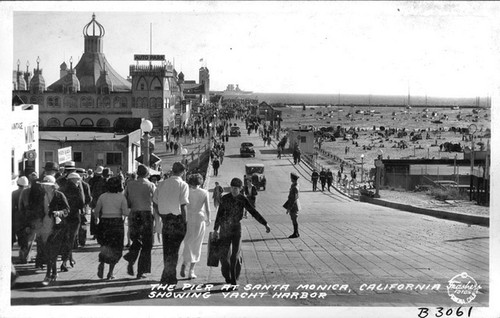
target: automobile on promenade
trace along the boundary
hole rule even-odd
[[[236,126],[232,126],[230,129],[230,136],[233,137],[239,137],[241,136],[241,132],[240,128]]]
[[[261,189],[265,190],[267,181],[265,176],[264,173],[265,168],[264,164],[258,163],[251,163],[245,165],[245,174],[243,179],[249,179],[251,180],[253,185],[259,190]]]
[[[243,157],[255,157],[255,151],[253,148],[253,143],[249,142],[242,142],[240,148],[240,156]]]

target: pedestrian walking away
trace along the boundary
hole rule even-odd
[[[17,183],[18,188],[12,192],[12,206],[11,204],[12,212],[12,239],[11,244],[13,245],[16,241],[20,247],[25,245],[25,239],[23,239],[27,236],[23,234],[25,233],[24,224],[25,224],[24,217],[19,208],[20,204],[20,200],[21,194],[25,188],[29,187],[29,182],[27,176],[22,176],[18,178]],[[22,248],[19,252],[21,253]]]
[[[184,238],[186,233],[186,205],[189,204],[189,191],[188,184],[183,179],[185,172],[185,167],[179,162],[174,162],[172,169],[172,176],[159,184],[153,195],[153,205],[155,212],[161,217],[163,225],[162,230],[163,255],[164,267],[160,282],[163,284],[169,284],[173,285],[177,284],[176,270],[180,245]]]
[[[219,208],[221,198],[224,191],[222,187],[220,186],[218,182],[215,182],[215,186],[213,190],[213,200],[215,209],[217,212],[218,206]]]
[[[129,182],[125,190],[125,194],[130,212],[128,219],[128,224],[130,236],[132,243],[127,254],[124,255],[124,259],[128,262],[127,271],[129,275],[134,276],[134,265],[138,257],[139,259],[137,269],[137,278],[146,278],[145,273],[151,273],[151,252],[153,245],[153,212],[152,199],[156,188],[155,184],[147,179],[149,174],[148,168],[141,164],[137,170],[138,179]]]
[[[246,208],[250,214],[260,223],[265,226],[267,234],[271,230],[267,222],[264,218],[251,204],[248,200],[241,192],[243,185],[242,179],[237,178],[233,178],[230,183],[231,189],[230,193],[223,196],[219,207],[214,225],[214,231],[219,238],[220,257],[221,267],[221,272],[227,284],[236,285],[241,271],[242,257],[240,248],[241,242],[241,221],[243,217],[243,212]]]
[[[331,186],[332,188],[333,178],[333,174],[331,170],[329,169],[327,169],[326,174],[326,180],[328,188],[329,193],[330,191]]]
[[[200,261],[202,245],[206,229],[206,226],[210,225],[209,195],[207,190],[201,189],[200,186],[203,182],[203,177],[199,174],[193,174],[188,177],[189,191],[189,203],[186,208],[187,210],[187,228],[184,240],[183,258],[183,262],[181,266],[180,274],[181,278],[186,276],[186,269],[189,267],[188,279],[194,279],[197,277],[194,271],[195,265]]]
[[[321,191],[324,191],[325,190],[326,180],[326,172],[323,167],[319,175],[321,185],[322,189]]]
[[[99,262],[97,276],[102,279],[104,274],[104,263],[109,264],[109,270],[107,275],[107,279],[114,279],[114,267],[122,256],[123,251],[124,233],[124,217],[128,216],[129,212],[126,199],[123,193],[123,188],[121,180],[117,177],[113,177],[108,180],[106,185],[107,191],[98,198],[95,210],[97,218],[98,230],[97,239],[101,247],[98,257]]]
[[[256,197],[258,193],[256,186],[253,184],[251,179],[246,179],[245,181],[245,185],[243,189],[243,193],[254,208],[256,207]],[[247,211],[245,208],[244,214],[243,218],[247,218]]]
[[[313,187],[313,188],[314,193],[317,189],[317,185],[319,177],[319,173],[315,170],[317,169],[313,169],[312,176],[311,174],[311,179]]]
[[[291,173],[290,177],[292,184],[289,191],[288,199],[283,206],[286,210],[286,213],[290,215],[294,231],[288,238],[296,238],[300,237],[298,226],[298,213],[301,208],[299,197],[299,192],[298,181],[299,177],[295,173]]]
[[[213,162],[212,161],[212,165],[214,172],[214,176],[218,176],[218,170],[220,166],[220,162],[217,156],[215,156]]]
[[[72,172],[67,176],[67,180],[59,190],[65,195],[70,207],[69,213],[65,219],[65,226],[67,239],[65,240],[61,257],[62,259],[62,263],[60,268],[62,272],[68,272],[67,261],[70,260],[70,266],[73,267],[74,263],[72,256],[72,250],[79,231],[81,221],[80,212],[85,204],[85,196],[82,188],[80,184],[81,178],[76,172]]]

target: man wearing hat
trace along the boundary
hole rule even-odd
[[[183,179],[186,170],[184,165],[179,162],[175,162],[172,167],[172,176],[159,184],[153,195],[153,203],[154,211],[161,217],[163,225],[162,230],[163,255],[164,267],[160,282],[163,284],[169,284],[173,285],[177,284],[176,271],[179,249],[186,233],[186,205],[189,204],[189,186]]]
[[[228,284],[236,285],[241,271],[242,258],[240,250],[241,240],[241,222],[245,208],[259,223],[265,226],[267,233],[271,232],[267,222],[261,215],[252,205],[249,201],[241,192],[243,185],[242,179],[237,178],[233,178],[230,184],[231,188],[230,192],[222,197],[214,225],[214,232],[218,233],[220,240],[220,251],[221,271],[223,276]]]
[[[49,161],[44,164],[44,171],[41,177],[37,180],[36,175],[30,174],[30,184],[31,184],[30,188],[24,190],[21,195],[21,209],[24,209],[26,217],[26,223],[29,227],[27,230],[29,233],[28,241],[31,245],[35,239],[37,242],[37,252],[35,264],[35,268],[43,268],[45,262],[46,262],[43,248],[41,248],[40,235],[35,234],[39,231],[42,218],[44,217],[44,202],[45,192],[41,184],[36,181],[42,181],[46,176],[50,176],[54,177],[59,171],[59,164]]]
[[[92,199],[91,193],[90,186],[86,180],[88,180],[91,178],[84,178],[88,175],[86,170],[82,168],[77,168],[76,171],[79,175],[81,177],[80,184],[83,190],[85,201],[84,208],[81,209],[80,214],[80,228],[78,234],[78,240],[75,240],[75,244],[74,247],[77,248],[79,242],[81,246],[85,245],[87,233],[86,227],[87,221],[86,215],[89,208],[89,204],[91,203]]]
[[[61,271],[68,271],[67,265],[67,261],[70,260],[70,265],[72,268],[75,263],[72,256],[72,251],[75,239],[76,239],[80,225],[80,212],[85,204],[85,198],[81,184],[81,178],[79,174],[75,172],[71,172],[66,177],[67,180],[59,190],[66,196],[70,208],[66,220],[66,240],[63,244],[61,255],[62,260]]]
[[[59,178],[57,178],[57,184],[61,187],[63,187],[66,183],[68,181],[67,176],[71,173],[75,172],[76,168],[75,163],[74,161],[69,161],[65,163],[64,166],[63,176]]]
[[[95,171],[95,177],[88,182],[91,188],[91,192],[92,200],[89,206],[93,209],[95,209],[99,196],[107,191],[106,186],[107,181],[110,177],[110,169],[99,166]],[[93,212],[91,215],[91,221],[90,234],[94,236],[94,240],[97,233],[96,217]]]
[[[292,184],[289,191],[288,199],[283,206],[287,210],[286,213],[290,215],[292,222],[294,230],[293,234],[288,237],[290,238],[297,238],[300,236],[299,234],[297,218],[298,218],[298,213],[301,208],[299,200],[299,193],[298,182],[299,176],[294,173],[291,173],[290,176]]]
[[[20,196],[24,189],[28,187],[29,183],[27,176],[22,176],[18,178],[17,183],[18,188],[12,192],[12,245],[17,241],[20,248],[20,257],[22,252],[23,248],[26,244],[24,226],[25,221],[23,220],[23,216],[19,208]]]

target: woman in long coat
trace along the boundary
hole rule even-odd
[[[122,256],[123,251],[124,233],[124,217],[129,215],[127,201],[123,193],[123,188],[121,180],[117,177],[113,177],[108,180],[106,185],[107,191],[100,196],[95,207],[95,213],[98,220],[99,228],[98,241],[101,245],[101,250],[99,254],[98,277],[103,279],[104,263],[109,264],[109,271],[107,277],[109,279],[114,279],[113,271],[116,264]]]
[[[66,240],[66,231],[65,218],[69,212],[69,204],[64,194],[56,189],[58,188],[54,176],[45,176],[41,183],[44,190],[43,208],[44,214],[38,232],[41,237],[47,262],[47,269],[46,276],[42,284],[46,286],[57,279],[57,257],[61,252],[63,245]]]
[[[208,191],[200,188],[200,186],[203,182],[203,177],[199,174],[193,174],[188,177],[189,191],[189,203],[187,206],[187,212],[186,216],[187,220],[187,228],[184,240],[183,258],[183,262],[180,273],[181,277],[186,277],[186,269],[189,264],[189,271],[188,278],[193,279],[197,277],[194,272],[194,268],[196,264],[200,260],[202,244],[206,229],[206,226],[210,224],[209,195]]]

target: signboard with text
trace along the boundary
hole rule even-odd
[[[165,55],[155,55],[141,54],[137,54],[135,55],[134,56],[134,60],[139,61],[164,61],[165,59]]]
[[[62,148],[58,149],[58,163],[61,164],[71,160],[72,148],[70,147],[64,147],[66,148]]]

